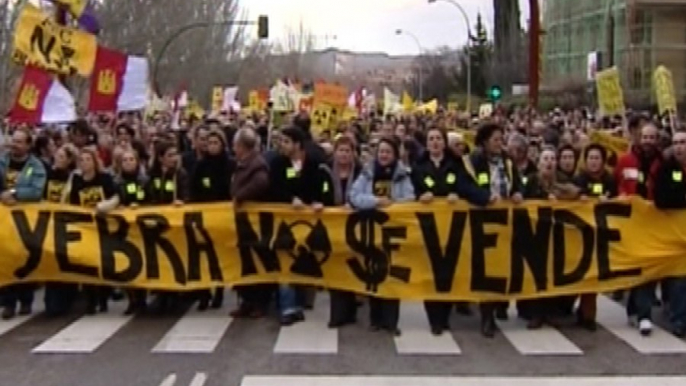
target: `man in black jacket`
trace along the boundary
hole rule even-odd
[[[271,202],[290,203],[296,209],[303,209],[307,206],[311,206],[316,211],[321,211],[323,207],[324,194],[322,188],[324,181],[324,172],[320,167],[323,161],[305,149],[305,134],[300,128],[290,127],[281,131],[280,154],[270,162],[270,178]],[[304,316],[301,306],[306,301],[299,301],[305,291],[296,291],[295,287],[288,285],[281,285],[279,289],[279,300],[281,320],[282,325],[289,325],[304,320]]]
[[[672,154],[659,168],[656,176],[654,190],[654,200],[655,206],[661,209],[686,209],[686,132],[676,132],[672,140]],[[686,277],[673,277],[670,289],[670,314],[673,334],[680,338],[686,336]]]

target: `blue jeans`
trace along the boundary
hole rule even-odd
[[[670,283],[670,321],[673,327],[678,328],[682,328],[686,327],[686,277],[678,277],[672,279]]]
[[[290,285],[285,284],[281,284],[278,291],[279,301],[280,315],[283,316],[291,315],[302,311],[301,307],[298,305],[297,298],[297,292],[295,287]]]
[[[648,282],[631,289],[627,305],[627,312],[628,316],[636,316],[639,321],[647,319],[652,321],[652,308],[655,298],[656,282]]]

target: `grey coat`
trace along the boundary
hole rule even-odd
[[[367,210],[376,208],[378,199],[374,194],[373,188],[374,180],[374,165],[370,164],[365,167],[355,181],[348,195],[348,200],[352,207],[359,210]],[[393,180],[391,186],[391,200],[394,202],[410,202],[415,200],[415,194],[412,181],[406,167],[399,161],[393,174]]]

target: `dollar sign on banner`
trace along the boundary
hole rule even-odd
[[[376,245],[376,226],[385,224],[389,219],[388,213],[373,210],[355,212],[348,217],[345,231],[347,244],[352,250],[363,257],[363,265],[357,257],[352,257],[347,260],[348,266],[356,277],[366,285],[366,290],[372,292],[378,292],[379,285],[385,282],[389,276],[393,277],[404,282],[409,282],[410,272],[409,268],[391,265],[391,252],[394,248],[389,241],[391,237],[404,238],[406,229],[402,228],[381,228],[382,247]]]

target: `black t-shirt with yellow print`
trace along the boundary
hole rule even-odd
[[[47,180],[45,188],[44,197],[46,201],[53,203],[58,203],[62,202],[63,193],[69,179],[70,171],[66,170],[52,169],[48,169],[48,173]]]
[[[24,168],[26,165],[27,160],[20,162],[10,159],[10,161],[6,171],[5,172],[4,181],[6,189],[15,189],[17,181]]]
[[[118,193],[111,175],[104,173],[98,173],[92,180],[88,181],[84,180],[83,176],[77,174],[73,177],[70,195],[70,203],[74,205],[79,205],[85,207],[94,208],[100,202],[109,199]]]

